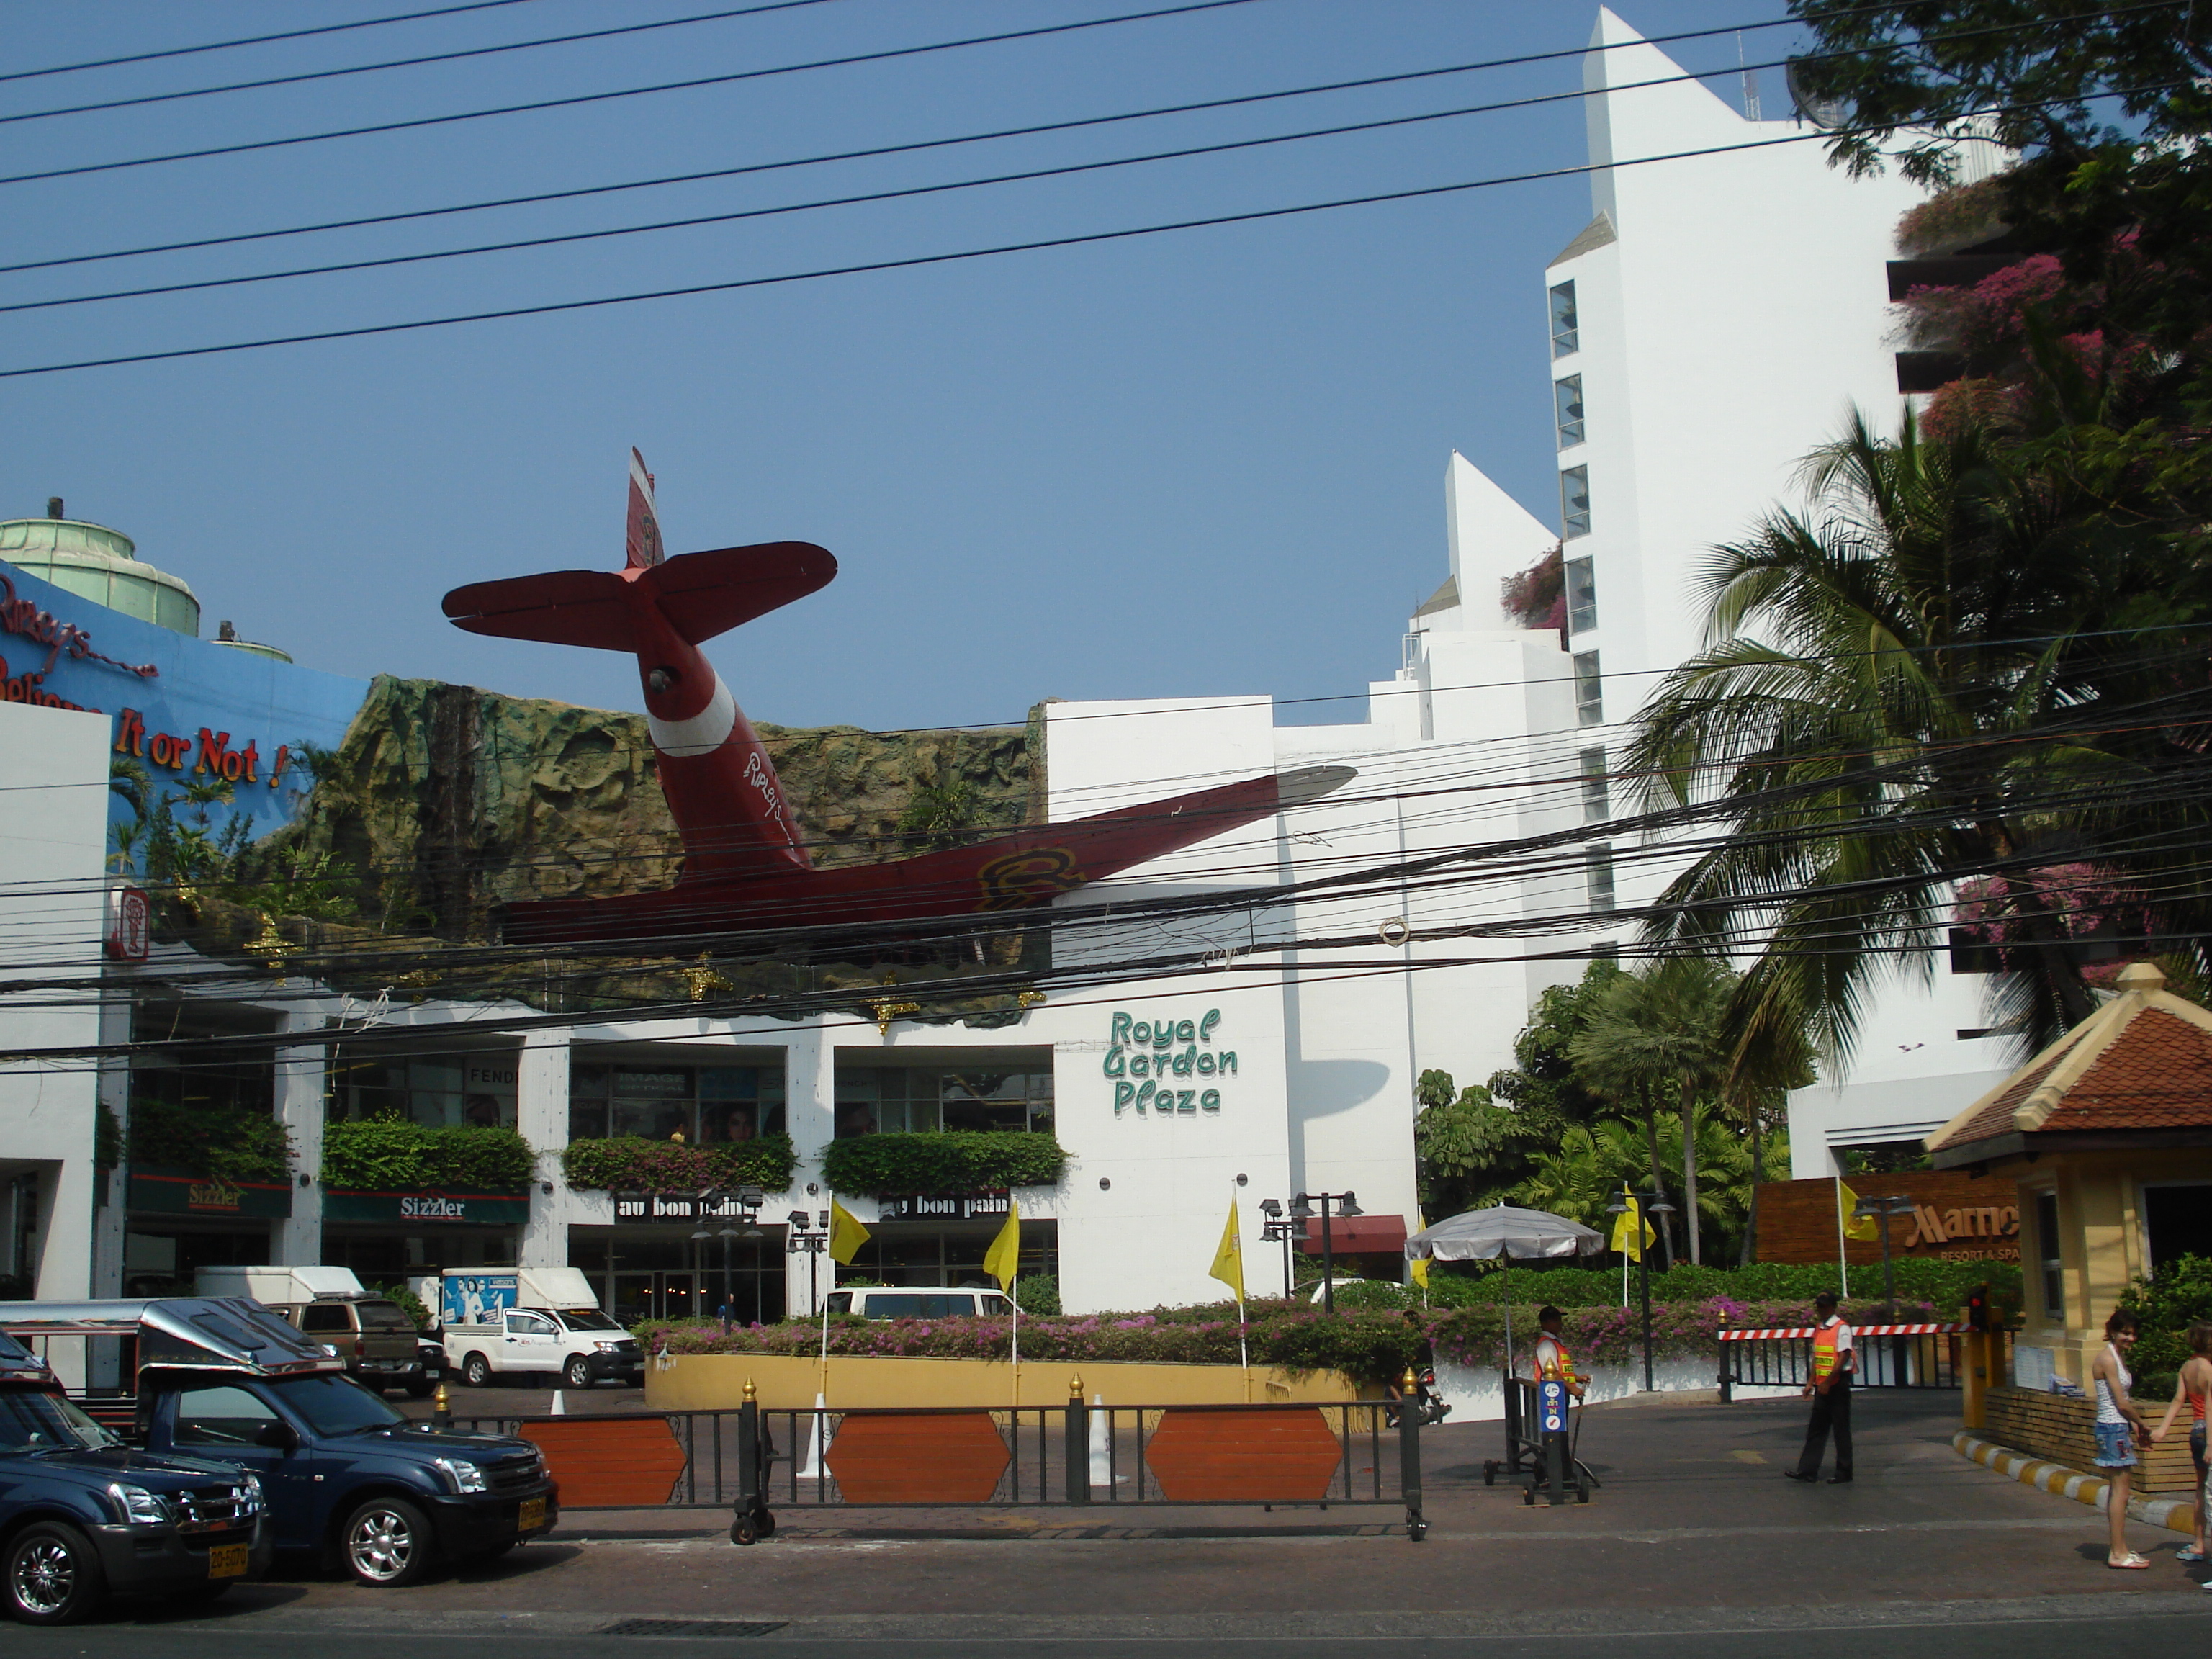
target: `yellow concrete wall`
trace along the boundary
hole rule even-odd
[[[2059,1375],[2084,1384],[2094,1357],[2103,1347],[2103,1323],[2130,1283],[2148,1271],[2140,1195],[2142,1183],[2212,1180],[2212,1152],[2179,1149],[2146,1152],[2055,1153],[2007,1169],[2018,1177],[2021,1219],[2024,1320],[2019,1343],[2054,1349]],[[2065,1311],[2063,1323],[2051,1319],[2044,1310],[2041,1281],[2042,1241],[2034,1236],[2034,1194],[2054,1189],[2057,1197]]]
[[[1250,1372],[1224,1365],[1114,1363],[1078,1365],[1059,1361],[1022,1364],[1017,1401],[1012,1366],[1001,1362],[938,1358],[830,1357],[825,1392],[830,1406],[847,1408],[961,1406],[1063,1407],[1069,1398],[1071,1379],[1079,1376],[1086,1400],[1101,1396],[1108,1405],[1160,1405],[1340,1401],[1364,1397],[1361,1390],[1339,1371],[1295,1373],[1255,1366]],[[731,1409],[741,1405],[745,1382],[753,1381],[760,1404],[771,1408],[810,1407],[823,1383],[823,1367],[817,1359],[763,1354],[672,1355],[665,1365],[649,1361],[646,1370],[646,1408],[656,1411]]]

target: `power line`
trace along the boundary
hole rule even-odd
[[[1668,44],[1750,28],[1784,27],[1799,20],[1786,18],[1723,29],[1704,29],[1647,37],[1640,40],[1518,56],[1133,111],[678,174],[340,220],[72,256],[61,256],[0,266],[1,274],[204,248],[691,183],[824,164],[1208,111],[1537,63],[1643,45]],[[2112,14],[2171,8],[2179,0],[2146,0]],[[2003,25],[1996,33],[2038,26]],[[1992,32],[1980,29],[1955,32],[1960,36]]]
[[[0,74],[0,83],[174,58],[380,27],[398,23],[495,9],[526,2],[523,0],[471,0],[467,3],[232,40]]]
[[[1008,254],[1099,244],[1184,230],[1266,222],[1347,208],[1422,199],[1509,185],[1586,175],[1621,167],[1759,150],[1833,138],[1833,131],[1816,130],[1784,137],[1449,184],[988,246],[632,293],[240,341],[0,370],[1,379],[179,359],[341,339],[374,337],[472,323],[562,313],[654,301],[763,288],[832,277],[939,265]],[[2126,89],[2154,91],[2176,82]],[[1208,4],[1244,3],[1246,0],[1206,0]]]
[[[337,139],[415,130],[501,116],[576,106],[661,93],[743,82],[805,71],[916,57],[984,45],[1065,34],[1083,30],[1255,3],[1255,0],[1183,0],[1182,3],[1158,9],[897,48],[892,48],[684,80],[354,127],[5,176],[0,176],[0,185],[116,171],[174,161],[269,150]]]
[[[131,298],[154,296],[564,245],[777,216],[816,210],[930,196],[1012,183],[1026,182],[1267,147],[1298,141],[1375,131],[1470,116],[1582,100],[1589,94],[1578,90],[1276,134],[1089,161],[634,225],[551,234],[457,248],[371,258],[313,266],[167,283],[128,289],[0,304],[0,313],[55,308]],[[1674,84],[1702,78],[1686,73],[1638,85]],[[1757,69],[1780,67],[1787,59],[1749,66]]]
[[[362,64],[40,110],[0,115],[0,125],[120,109],[229,93],[327,80],[392,69],[427,65],[506,53],[548,46],[574,43],[826,4],[830,0],[773,0],[769,3],[679,17]]]

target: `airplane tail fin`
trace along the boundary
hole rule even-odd
[[[695,552],[619,572],[562,571],[469,585],[447,592],[441,604],[445,613],[458,627],[477,634],[626,652],[637,649],[631,619],[640,603],[652,603],[681,638],[695,645],[820,589],[836,574],[836,561],[827,550],[811,544],[787,542]]]
[[[654,504],[654,479],[639,451],[633,447],[629,480],[626,533],[626,568],[643,568],[659,565],[665,560],[665,553]]]

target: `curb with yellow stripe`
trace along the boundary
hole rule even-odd
[[[2108,1508],[2109,1483],[2105,1478],[2033,1458],[1960,1431],[1953,1437],[1952,1445],[1960,1455],[2024,1484],[2102,1510]],[[2127,1510],[2130,1519],[2186,1534],[2193,1534],[2192,1504],[2190,1499],[2138,1498],[2130,1501]]]

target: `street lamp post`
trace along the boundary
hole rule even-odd
[[[1655,1392],[1649,1284],[1649,1251],[1640,1236],[1636,1239],[1641,1305],[1642,1345],[1645,1392]],[[1666,1216],[1677,1212],[1661,1193],[1626,1194],[1607,1207],[1609,1214],[1624,1215],[1628,1212],[1632,1198],[1639,1209],[1638,1226],[1645,1216]]]
[[[1285,1218],[1282,1200],[1272,1198],[1261,1200],[1259,1207],[1265,1218],[1262,1232],[1262,1242],[1281,1243],[1285,1300],[1291,1300],[1294,1294],[1291,1242],[1302,1227]]]
[[[812,1231],[810,1212],[799,1210],[792,1212],[787,1220],[786,1246],[787,1252],[807,1254],[809,1260],[809,1310],[813,1312],[819,1299],[817,1281],[817,1261],[828,1244],[829,1213],[823,1212],[820,1231]]]
[[[758,1186],[748,1184],[738,1187],[734,1195],[744,1224],[742,1233],[726,1222],[720,1231],[724,1254],[724,1324],[726,1331],[732,1310],[732,1296],[730,1254],[732,1244],[740,1238],[756,1243],[765,1237],[757,1221],[766,1196]],[[763,1286],[756,1248],[753,1273],[755,1293],[755,1325],[762,1323]]]
[[[1881,1234],[1884,1287],[1884,1316],[1893,1322],[1896,1315],[1890,1221],[1894,1216],[1911,1214],[1916,1207],[1910,1197],[1891,1194],[1861,1200],[1853,1211],[1854,1218],[1876,1218]],[[1897,1364],[1901,1341],[1893,1334],[1885,1346],[1893,1370]]]
[[[1325,1313],[1334,1316],[1334,1258],[1331,1215],[1349,1218],[1364,1213],[1357,1205],[1354,1193],[1348,1190],[1340,1194],[1301,1192],[1293,1196],[1288,1214],[1302,1224],[1316,1213],[1313,1206],[1318,1203],[1322,1230]]]

